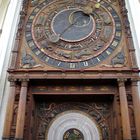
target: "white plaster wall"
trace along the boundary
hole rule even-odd
[[[0,38],[0,140],[2,136],[3,127],[4,123],[5,114],[7,103],[7,101],[9,93],[9,82],[7,80],[7,71],[9,63],[9,61],[11,54],[11,50],[13,46],[15,38],[15,36],[19,19],[19,12],[21,8],[21,6],[22,0],[11,0],[9,6],[7,10],[7,14],[6,14],[3,26],[3,30],[1,35]],[[4,1],[6,0],[2,0]]]
[[[2,31],[3,26],[6,13],[10,2],[10,0],[0,0],[0,28]],[[1,31],[0,34],[1,36]]]
[[[132,33],[134,44],[135,50],[136,48],[136,55],[139,68],[140,70],[140,1],[138,0],[125,0],[126,2],[126,6],[128,10],[128,15],[130,23]],[[140,94],[140,82],[138,83],[139,87],[138,85],[139,91],[139,96]]]

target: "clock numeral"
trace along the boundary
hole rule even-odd
[[[112,54],[108,51],[105,52],[109,55]]]
[[[35,16],[33,15],[32,15],[28,18],[31,20],[33,20]]]
[[[89,66],[88,62],[86,61],[84,63],[83,61],[83,65],[86,67]]]
[[[116,23],[116,27],[121,27],[121,24],[120,23]]]
[[[36,47],[33,41],[29,41],[31,42],[28,42],[29,46],[33,51]]]
[[[107,9],[111,12],[113,10],[112,7],[108,7]]]
[[[118,45],[118,41],[116,40],[114,40],[112,44],[112,45],[116,47]]]
[[[31,33],[27,33],[26,35],[26,39],[27,38],[31,37]]]
[[[60,62],[56,65],[59,66],[61,65],[61,62]]]
[[[31,28],[32,25],[29,23],[26,25],[26,28]]]
[[[46,57],[45,62],[48,62],[50,58],[48,57]]]
[[[76,64],[74,63],[70,63],[70,65],[69,65],[71,69],[72,69],[76,68]]]
[[[116,32],[116,36],[119,37],[121,36],[121,32]]]
[[[32,40],[30,43],[29,41],[29,46],[32,47],[34,46],[34,42]]]
[[[35,53],[37,55],[39,55],[41,53],[38,49]]]
[[[102,61],[97,57],[98,62]]]

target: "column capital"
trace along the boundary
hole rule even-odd
[[[134,78],[131,79],[132,85],[133,86],[138,86],[138,83],[139,79],[137,78],[134,79]]]
[[[125,82],[128,80],[123,78],[119,78],[117,79],[119,87],[125,86]]]
[[[9,76],[8,79],[8,80],[10,83],[10,87],[14,87],[16,84],[17,79],[16,79],[13,77]]]
[[[23,87],[27,87],[28,85],[29,79],[21,79],[19,80],[21,83],[22,88]]]
[[[10,87],[15,87],[16,86],[16,82],[14,81],[10,81]]]

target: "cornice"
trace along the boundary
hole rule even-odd
[[[83,70],[79,71],[73,70],[74,71],[70,70],[38,70],[34,71],[30,70],[26,70],[22,71],[18,70],[14,71],[10,70],[8,71],[10,75],[11,76],[17,79],[23,79],[21,78],[30,79],[117,79],[121,78],[130,79],[136,79],[140,80],[139,74],[140,70]]]

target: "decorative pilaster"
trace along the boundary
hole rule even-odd
[[[4,126],[3,135],[2,139],[5,140],[10,140],[10,133],[12,122],[13,116],[14,104],[15,100],[16,88],[16,81],[14,80],[10,80],[10,91],[9,89],[10,93],[9,94],[7,108],[6,113],[5,117],[6,115],[5,119],[5,123]]]
[[[134,114],[135,122],[136,130],[137,140],[140,140],[140,97],[138,91],[138,87],[137,82],[139,81],[135,80],[132,79],[132,85],[131,83],[132,89],[132,96],[133,100]]]
[[[18,25],[18,29],[16,30],[18,30],[16,36],[16,38],[13,50],[12,51],[12,59],[10,69],[15,69],[16,68],[16,64],[18,52],[20,42],[22,33],[23,27],[25,23],[25,19],[27,11],[28,3],[28,1],[26,0],[21,0],[23,1],[22,6],[22,10],[20,12],[20,21]]]
[[[12,57],[10,69],[15,69],[16,68],[16,64],[18,52],[19,39],[16,39],[14,48],[12,52]]]
[[[123,136],[123,140],[132,140],[131,136],[131,132],[130,121],[129,116],[128,105],[126,93],[125,84],[125,80],[121,79],[118,79],[119,92],[120,100],[120,104],[121,116],[122,124]]]
[[[132,68],[134,69],[138,69],[136,58],[135,52],[134,45],[132,38],[132,36],[130,28],[130,24],[128,18],[128,12],[125,6],[125,0],[119,0],[119,3],[121,7],[121,12],[123,16],[123,19],[122,19],[125,30],[125,33],[127,37],[127,47],[129,48],[129,52],[131,61]]]
[[[25,118],[26,106],[27,94],[28,80],[22,80],[21,83],[20,100],[19,98],[18,112],[17,116],[16,129],[15,139],[18,140],[23,140],[24,126]]]

